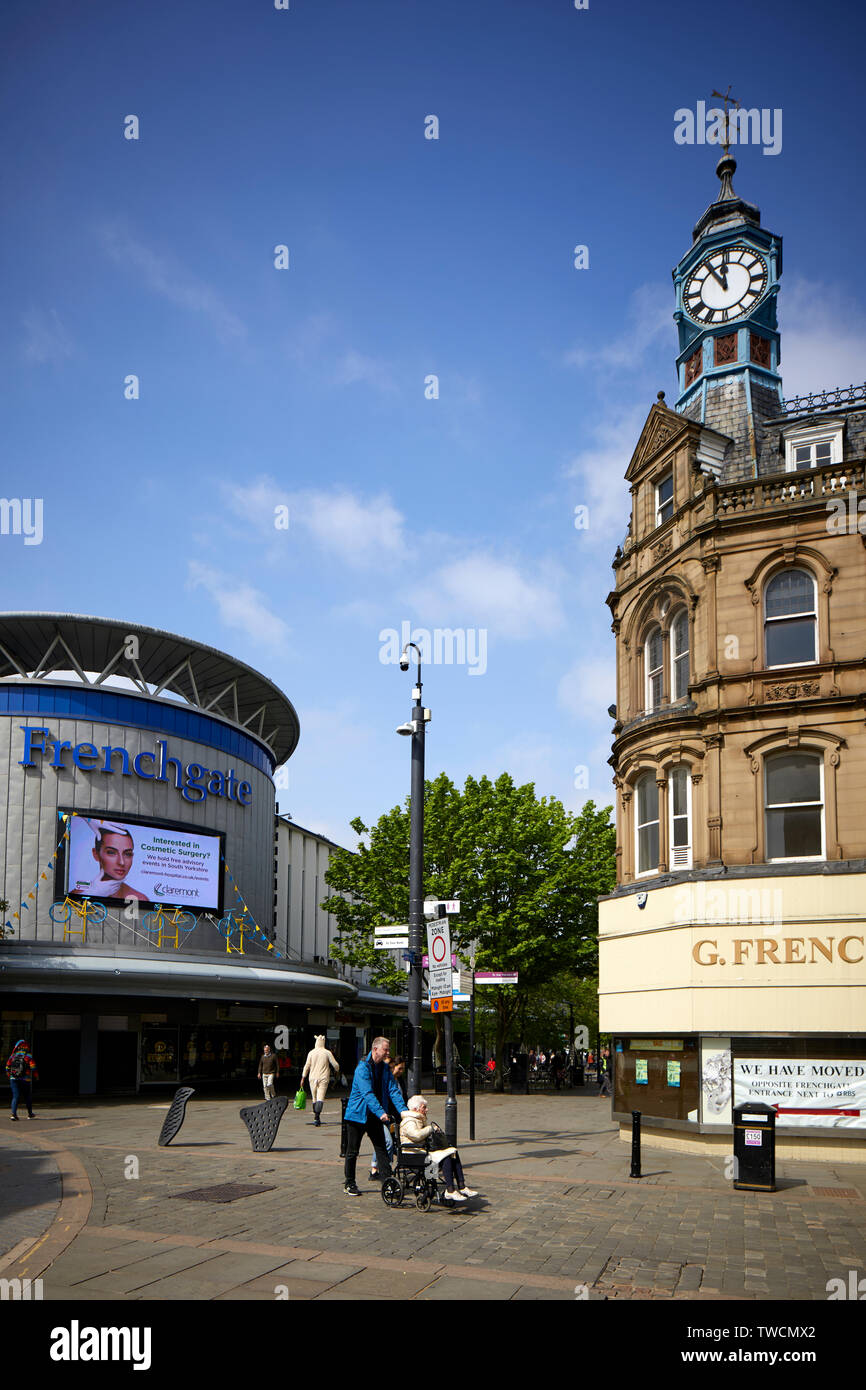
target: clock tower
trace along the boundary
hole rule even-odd
[[[780,346],[775,303],[782,269],[782,239],[761,227],[759,209],[736,195],[731,182],[737,163],[727,150],[716,167],[721,186],[718,198],[706,210],[693,230],[693,244],[672,272],[676,295],[675,319],[679,335],[677,412],[728,437],[733,442],[725,459],[725,476],[730,480],[757,477],[765,441],[764,421],[778,415],[781,403]]]

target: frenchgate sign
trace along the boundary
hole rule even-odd
[[[169,777],[187,802],[203,802],[208,796],[221,797],[247,807],[252,799],[252,783],[237,778],[234,767],[224,771],[207,768],[194,761],[183,766],[178,758],[169,756],[167,740],[156,739],[156,751],[141,750],[132,757],[124,746],[103,745],[99,748],[86,741],[73,746],[70,741],[53,738],[47,727],[20,726],[25,736],[24,756],[18,763],[25,768],[37,766],[36,758],[43,760],[50,757],[50,745],[54,753],[47,765],[58,770],[71,765],[86,773],[112,774],[119,770],[121,776],[135,776],[145,780],[168,781]]]

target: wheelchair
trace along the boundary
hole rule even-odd
[[[383,1200],[388,1207],[395,1208],[402,1205],[407,1195],[413,1194],[417,1209],[427,1211],[435,1204],[447,1205],[444,1199],[446,1184],[439,1164],[432,1159],[429,1153],[417,1152],[403,1152],[398,1123],[392,1127],[394,1146],[392,1158],[392,1175],[382,1183],[381,1192]]]

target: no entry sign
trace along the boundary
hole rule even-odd
[[[427,925],[427,953],[429,961],[429,995],[433,1012],[446,1011],[451,1008],[452,990],[452,969],[450,935],[447,919],[440,919]]]

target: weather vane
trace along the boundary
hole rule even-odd
[[[718,98],[724,102],[725,139],[722,142],[725,156],[729,155],[730,141],[730,136],[728,107],[729,101],[735,109],[740,110],[740,105],[739,101],[730,95],[730,83],[726,95],[720,92],[715,90],[711,93],[711,97]]]

